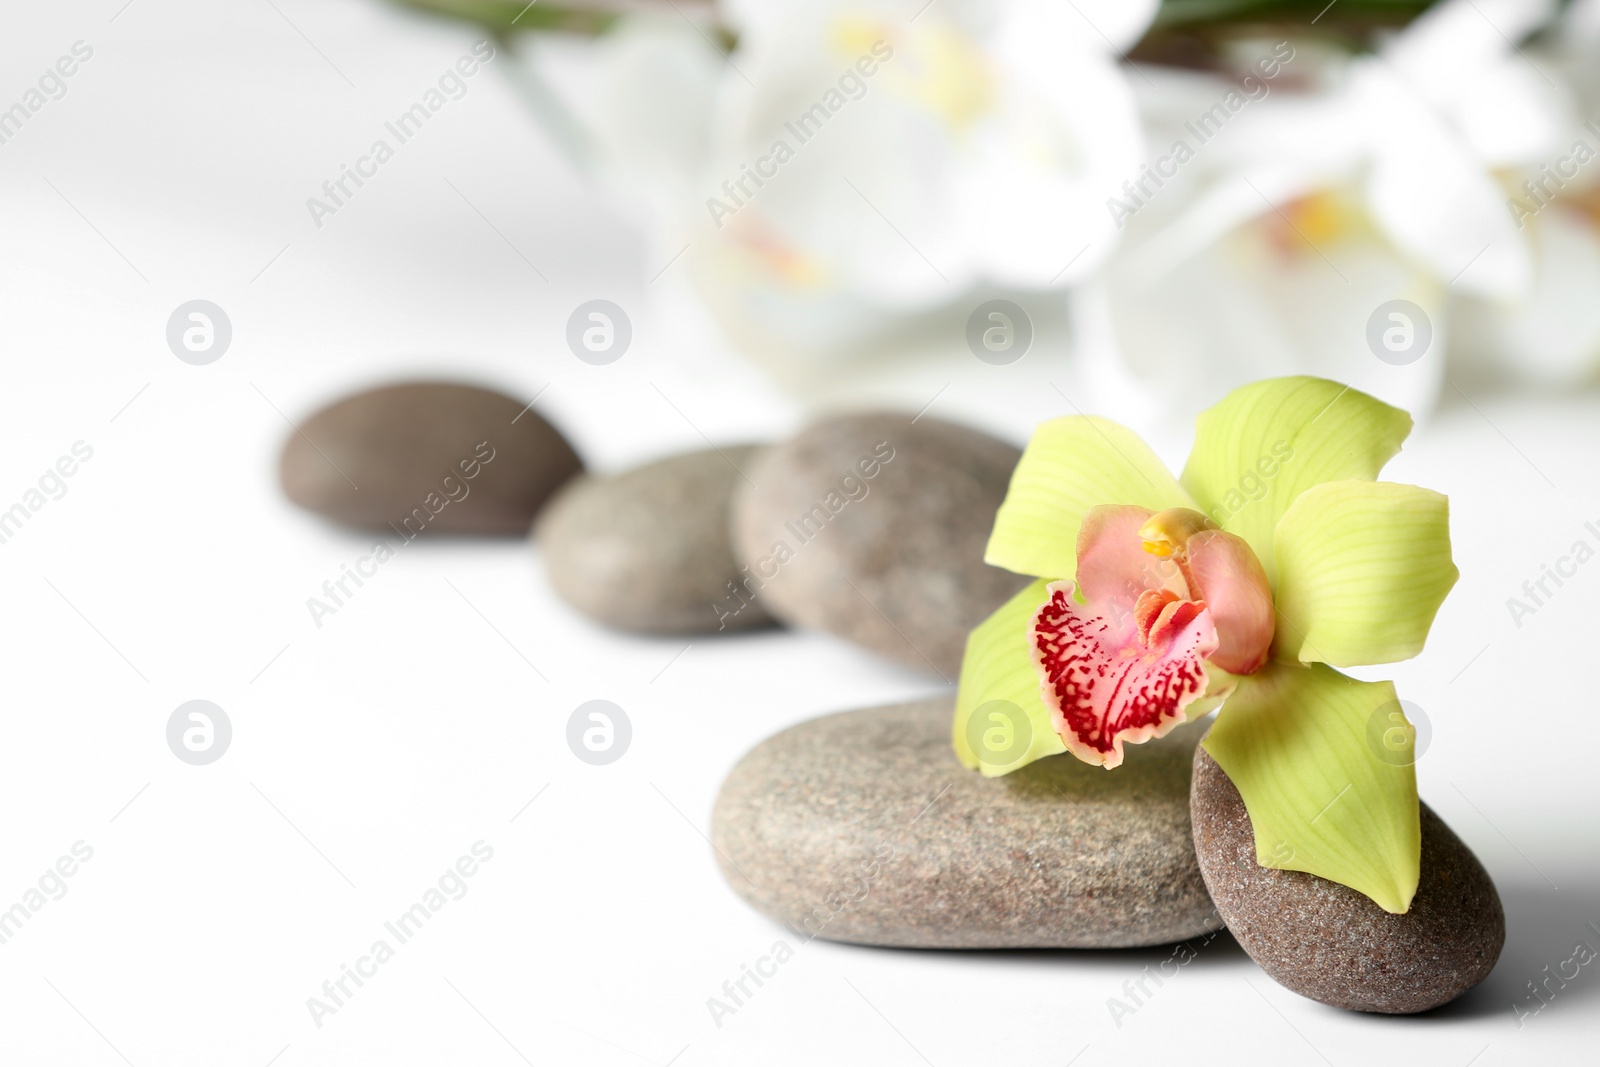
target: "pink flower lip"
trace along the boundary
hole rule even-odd
[[[1122,745],[1159,737],[1186,719],[1186,707],[1205,693],[1208,684],[1207,661],[1234,675],[1258,671],[1268,660],[1275,625],[1271,589],[1262,566],[1246,542],[1188,508],[1159,512],[1127,504],[1091,508],[1078,533],[1076,581],[1049,583],[1050,600],[1040,607],[1030,623],[1030,653],[1041,680],[1041,693],[1063,743],[1079,758],[1111,768],[1122,763]]]

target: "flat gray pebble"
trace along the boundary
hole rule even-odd
[[[287,497],[297,504],[339,522],[366,529],[393,532],[408,538],[424,532],[510,536],[525,535],[538,511],[552,492],[583,468],[577,454],[557,430],[515,398],[487,389],[448,382],[411,382],[367,390],[332,403],[310,416],[287,438],[280,460],[280,480]]]
[[[620,474],[578,478],[561,490],[540,515],[535,534],[551,585],[569,603],[595,620],[619,629],[648,633],[699,633],[744,629],[772,622],[757,599],[743,600],[730,586],[743,580],[730,543],[730,498],[757,447],[731,446],[670,457]]]
[[[1259,867],[1251,822],[1238,790],[1217,763],[1202,748],[1195,749],[1192,797],[1195,843],[1201,870],[1220,914],[1241,946],[1274,980],[1303,996],[1344,1009],[1395,1014],[1422,1012],[1451,1001],[1489,976],[1504,944],[1506,920],[1493,882],[1474,854],[1426,804],[1421,805],[1421,879],[1409,912],[1391,915],[1358,891],[1304,872]]]
[[[1197,730],[1180,730],[1161,740],[1129,747],[1125,765],[1111,773],[1065,755],[1043,759],[1002,778],[986,779],[960,765],[951,749],[952,700],[934,700],[835,714],[798,725],[762,742],[737,764],[721,787],[713,813],[712,838],[725,878],[751,905],[799,935],[872,945],[931,948],[1109,948],[1169,944],[1221,928],[1195,862],[1188,816],[1188,780]]]
[[[984,548],[1020,453],[1015,447],[968,427],[900,412],[842,415],[811,426],[790,441],[768,448],[748,472],[751,484],[737,487],[734,508],[734,552],[762,584],[758,596],[772,615],[796,625],[831,632],[899,662],[957,677],[968,632],[1031,580],[984,564]]]

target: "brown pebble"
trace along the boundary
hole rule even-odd
[[[966,426],[897,411],[837,416],[811,426],[789,441],[766,449],[734,496],[734,543],[736,554],[762,584],[756,596],[773,616],[794,624],[835,634],[902,663],[957,678],[968,632],[1031,580],[983,563],[984,549],[1020,453],[1014,446]]]
[[[344,398],[312,414],[287,438],[280,461],[280,479],[286,494],[294,503],[344,524],[411,537],[422,532],[515,536],[526,534],[536,513],[554,490],[583,468],[577,454],[556,429],[513,397],[474,386],[442,382],[414,382],[377,388]]]
[[[1130,747],[1124,766],[1110,773],[1066,755],[1046,758],[1002,778],[987,779],[959,764],[951,748],[952,699],[942,698],[825,716],[793,727],[762,742],[738,763],[721,787],[713,814],[712,837],[725,878],[752,906],[801,935],[872,945],[931,948],[1107,948],[1168,944],[1220,928],[1194,859],[1188,812],[1188,779],[1197,730],[1180,730],[1161,740]]]
[[[1391,915],[1358,891],[1304,872],[1258,866],[1251,821],[1237,788],[1207,752],[1195,749],[1191,802],[1196,850],[1202,874],[1223,920],[1243,948],[1273,979],[1303,996],[1344,1009],[1395,1014],[1422,1012],[1451,1001],[1486,978],[1497,961],[1505,939],[1504,912],[1491,878],[1473,853],[1425,803],[1421,807],[1421,878],[1409,912]]]
[[[590,617],[615,628],[644,633],[709,633],[745,629],[772,623],[757,598],[742,599],[735,590],[743,579],[730,544],[729,519],[732,491],[756,450],[754,446],[726,446],[671,457],[612,476],[575,478],[550,501],[538,521],[535,534],[551,585],[566,601]]]

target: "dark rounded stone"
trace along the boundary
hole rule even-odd
[[[829,715],[792,727],[759,744],[734,767],[718,792],[711,836],[726,880],[757,910],[804,936],[873,945],[930,948],[1109,948],[1169,944],[1221,928],[1194,859],[1188,812],[1188,781],[1196,729],[1129,748],[1125,764],[1111,774],[1067,755],[1045,758],[1002,778],[987,779],[959,764],[951,748],[952,701],[947,698]]]
[[[1407,914],[1390,914],[1356,890],[1304,872],[1258,866],[1252,824],[1238,790],[1217,763],[1201,748],[1195,750],[1191,803],[1196,851],[1201,871],[1220,915],[1243,948],[1273,979],[1303,996],[1344,1009],[1395,1014],[1422,1012],[1451,1001],[1486,978],[1497,961],[1505,939],[1504,912],[1491,878],[1473,853],[1425,803],[1421,807],[1421,862],[1419,887]]]
[[[935,670],[952,681],[959,670],[967,633],[1031,580],[982,563],[985,545],[1020,453],[1015,447],[967,427],[899,412],[843,415],[812,426],[790,441],[768,448],[748,472],[752,485],[737,486],[734,507],[734,550],[760,586],[758,598],[774,616],[797,625],[832,632],[899,662]]]
[[[729,540],[731,496],[756,446],[732,446],[675,456],[617,475],[574,479],[550,501],[536,525],[535,534],[552,587],[569,603],[595,620],[620,629],[649,633],[699,633],[751,628],[772,622],[758,601],[746,602],[734,590],[743,579]]]
[[[339,522],[367,529],[391,530],[409,538],[423,531],[510,536],[525,534],[539,509],[552,492],[583,468],[577,454],[556,429],[513,397],[474,386],[442,382],[414,382],[377,388],[350,396],[318,410],[287,438],[280,460],[280,478],[286,495],[297,504]]]

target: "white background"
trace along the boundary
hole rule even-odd
[[[1599,522],[1600,400],[1449,394],[1388,473],[1450,493],[1461,578],[1422,657],[1389,673],[1430,718],[1434,737],[1418,768],[1423,795],[1480,854],[1509,910],[1509,947],[1489,982],[1454,1006],[1417,1019],[1341,1014],[1279,988],[1223,938],[1117,1027],[1105,1002],[1171,952],[921,953],[812,943],[719,1029],[705,1001],[787,933],[749,910],[720,878],[704,836],[717,783],[742,752],[775,730],[820,713],[937,693],[942,684],[821,636],[779,632],[694,642],[627,638],[597,629],[556,601],[526,544],[445,542],[409,547],[318,630],[304,603],[370,544],[290,507],[276,490],[275,458],[292,420],[353,387],[412,373],[448,373],[533,398],[600,470],[703,444],[781,435],[806,415],[731,353],[637,236],[557,158],[492,64],[319,231],[304,204],[473,43],[471,31],[362,2],[121,0],[53,5],[7,1],[0,43],[0,107],[9,106],[78,39],[95,55],[0,153],[0,509],[13,504],[80,439],[95,455],[0,551],[5,712],[0,752],[0,909],[12,905],[79,839],[94,855],[0,952],[0,1062],[95,1064],[923,1063],[1112,1064],[1170,1055],[1200,1062],[1514,1064],[1592,1055],[1600,974],[1593,964],[1519,1029],[1511,1006],[1580,940],[1600,949],[1594,676],[1599,562],[1589,563],[1519,629],[1505,602]],[[1066,352],[1045,343],[1018,365],[952,371],[930,414],[975,418],[1022,441],[1035,420],[1069,410],[1041,381],[1073,381]],[[319,1029],[305,1005],[479,839],[495,854],[431,923]],[[580,364],[561,341],[567,313],[598,296],[630,309],[635,346],[606,368]],[[633,747],[610,767],[580,764],[563,741],[571,709],[593,697],[615,700],[632,716]],[[163,340],[171,310],[197,296],[221,304],[234,324],[232,349],[205,368],[179,363]],[[232,749],[206,768],[181,764],[164,742],[170,712],[195,697],[218,702],[233,720]],[[912,411],[937,393],[907,385]]]

